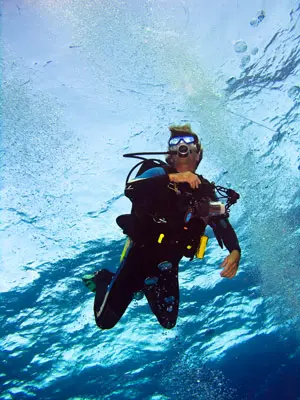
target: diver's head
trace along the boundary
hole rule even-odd
[[[170,126],[169,129],[171,134],[168,143],[169,147],[169,151],[174,153],[169,155],[165,158],[168,164],[174,167],[181,165],[188,165],[189,169],[196,170],[199,164],[202,159],[203,153],[203,149],[197,135],[192,131],[190,124],[188,124],[181,126]]]

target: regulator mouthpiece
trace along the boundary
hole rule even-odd
[[[189,149],[187,145],[180,145],[178,149],[178,152],[177,152],[180,158],[181,157],[187,157],[189,153]]]

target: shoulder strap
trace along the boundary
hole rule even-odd
[[[166,168],[168,165],[164,162],[160,160],[152,159],[148,159],[144,161],[143,161],[136,175],[136,177],[142,174],[146,171],[152,168],[159,167]]]

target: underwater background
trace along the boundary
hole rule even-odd
[[[299,186],[300,164],[299,148],[300,104],[300,3],[293,0],[229,0],[209,2],[202,0],[1,0],[1,134],[0,395],[0,399],[88,399],[189,400],[300,399],[300,299]],[[121,157],[124,153],[143,151],[165,151],[169,125],[187,123],[199,134],[204,148],[204,158],[198,169],[206,178],[240,193],[240,201],[231,208],[230,220],[238,236],[243,251],[238,275],[233,280],[221,279],[219,267],[228,252],[218,246],[211,230],[206,229],[210,238],[204,260],[183,259],[180,265],[181,304],[177,326],[172,330],[164,330],[153,316],[145,299],[134,300],[116,328],[101,332],[93,321],[93,295],[81,283],[81,276],[101,268],[116,270],[125,239],[115,222],[117,216],[130,210],[130,203],[123,193],[126,176],[137,161]]]

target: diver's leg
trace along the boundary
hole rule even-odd
[[[157,275],[158,279],[156,283],[151,284],[151,280],[145,280],[145,286],[144,291],[151,309],[159,322],[163,327],[169,329],[173,328],[176,324],[178,314],[179,302],[178,266],[178,260],[174,260],[172,261],[165,261],[158,264],[157,268],[158,272]],[[146,285],[149,281],[150,285]]]
[[[143,287],[143,281],[140,270],[141,249],[137,246],[133,245],[129,249],[120,266],[108,287],[103,290],[103,286],[100,281],[98,288],[98,283],[96,282],[97,286],[94,307],[95,321],[99,328],[104,329],[109,329],[116,325],[126,310],[133,297],[133,293],[139,290]]]
[[[94,275],[93,280],[95,287],[95,291],[94,310],[100,308],[103,302],[105,295],[112,280],[115,275],[115,274],[105,269],[99,271]]]
[[[108,286],[112,279],[115,274],[106,269],[102,269],[92,274],[87,274],[82,277],[83,284],[92,292],[96,292],[96,281],[98,281],[98,287],[101,283],[104,288],[105,288],[105,293],[106,291]]]

